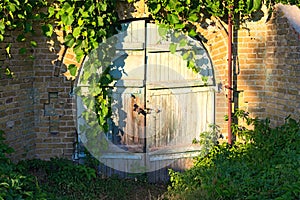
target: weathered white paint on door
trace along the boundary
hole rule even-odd
[[[189,38],[190,48],[197,52],[197,64],[202,70],[198,74],[187,68],[187,61],[182,59],[182,50],[174,54],[169,52],[170,41],[163,40],[159,35],[157,26],[141,20],[123,24],[123,32],[118,35],[119,42],[117,46],[119,57],[114,60],[114,65],[122,69],[122,77],[114,85],[112,91],[113,104],[112,102],[113,114],[111,122],[111,131],[106,136],[114,145],[100,157],[103,164],[101,168],[102,173],[106,175],[118,174],[123,177],[127,174],[123,172],[136,173],[151,172],[149,179],[154,182],[167,180],[166,166],[186,167],[186,159],[198,154],[199,146],[192,145],[192,139],[198,137],[200,132],[205,131],[209,124],[214,123],[214,94],[213,87],[214,83],[212,65],[206,51],[200,43]],[[209,77],[207,82],[203,84],[202,75]],[[79,105],[78,109],[82,109]]]

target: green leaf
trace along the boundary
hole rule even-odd
[[[107,4],[103,3],[101,5],[101,11],[106,11],[107,9]]]
[[[191,29],[188,33],[189,36],[193,37],[197,36],[197,32],[193,29]]]
[[[171,43],[169,47],[170,52],[174,54],[176,52],[177,44],[173,43]]]
[[[78,18],[78,25],[81,26],[83,25],[84,21],[81,17],[79,20]]]
[[[10,42],[6,47],[5,49],[7,54],[9,57],[10,59],[11,55],[11,48],[12,44]]]
[[[107,106],[103,106],[102,109],[102,113],[104,116],[108,115],[109,110]]]
[[[62,7],[62,9],[63,11],[68,13],[70,10],[71,12],[72,6],[67,2],[65,2]]]
[[[48,10],[48,14],[49,12],[48,17],[49,18],[51,18],[55,13],[55,8],[53,7],[49,7]]]
[[[170,0],[166,7],[167,10],[175,10],[177,4],[177,0]]]
[[[19,19],[26,19],[25,15],[21,14],[19,14],[17,15]]]
[[[26,39],[24,35],[25,34],[22,34],[18,35],[16,40],[19,42],[24,42]]]
[[[188,51],[184,53],[182,57],[185,61],[186,60],[189,58],[190,54],[190,52]]]
[[[5,71],[5,75],[10,78],[13,78],[14,74],[10,69],[11,68],[6,67]],[[11,149],[10,151],[12,151]],[[8,151],[7,153],[9,153]]]
[[[165,37],[166,36],[168,32],[168,28],[167,25],[161,24],[160,24],[158,28],[158,32],[161,37]]]
[[[152,12],[153,14],[157,14],[160,10],[161,8],[161,4],[157,4],[156,6],[157,6]]]
[[[188,61],[187,66],[189,69],[194,69],[195,67],[195,63],[192,61]]]
[[[61,19],[63,23],[63,24],[69,26],[67,25],[72,25],[72,24],[74,20],[74,18],[72,14],[71,15],[69,14],[63,14],[61,17]]]
[[[178,24],[179,23],[179,19],[178,15],[174,14],[168,14],[167,17],[168,21],[172,24]]]
[[[73,47],[73,46],[75,42],[75,41],[74,37],[70,34],[69,34],[64,38],[65,42],[65,45],[69,47]]]
[[[198,21],[199,18],[197,14],[196,13],[192,13],[188,18],[188,20],[194,22]]]
[[[72,64],[71,63],[68,67],[68,71],[69,70],[71,75],[74,76],[76,76],[77,70],[77,69],[76,65]]]
[[[73,37],[77,38],[79,36],[81,32],[81,27],[76,27],[73,31]]]
[[[37,42],[35,41],[31,41],[30,43],[32,47],[37,47]]]
[[[103,18],[99,16],[97,18],[98,24],[99,26],[103,26],[104,24]]]
[[[79,62],[80,62],[82,58],[83,58],[85,54],[83,50],[80,48],[78,48],[75,50],[74,51],[76,55],[76,61]]]
[[[179,46],[182,47],[186,46],[187,44],[187,39],[185,37],[183,38],[179,41]]]
[[[2,35],[5,31],[5,26],[4,19],[0,20],[0,33],[2,33]]]
[[[174,29],[178,29],[182,30],[185,26],[185,24],[181,23],[179,23],[175,25]]]
[[[14,3],[8,2],[8,6],[7,9],[12,13],[16,11],[16,5]]]
[[[52,36],[53,32],[53,26],[51,24],[47,24],[47,25],[42,26],[42,30],[45,36],[50,37]]]

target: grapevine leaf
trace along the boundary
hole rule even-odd
[[[24,35],[25,34],[22,34],[18,35],[16,40],[19,42],[24,42],[26,39]]]
[[[98,16],[97,19],[99,27],[100,26],[104,26],[104,22],[102,17]]]
[[[72,25],[72,24],[74,20],[74,19],[73,15],[67,14],[63,14],[65,15],[62,15],[61,19],[64,25]]]
[[[52,36],[53,32],[53,26],[51,24],[47,24],[47,25],[42,26],[42,30],[45,36],[50,37]]]
[[[167,25],[165,25],[161,24],[160,26],[159,24],[158,31],[159,35],[164,38],[167,34],[168,32]]]
[[[174,54],[176,52],[177,44],[173,43],[171,43],[169,47],[170,52]]]
[[[187,39],[186,38],[182,38],[179,42],[179,46],[182,47],[186,46],[187,44]]]
[[[77,38],[80,34],[81,30],[81,27],[76,27],[73,31],[73,37]]]
[[[48,14],[49,12],[48,18],[50,18],[54,15],[55,11],[56,10],[52,7],[49,7],[48,10]]]
[[[157,4],[156,7],[152,12],[153,14],[157,14],[160,10],[161,8],[161,4]]]
[[[35,41],[30,41],[30,45],[33,47],[37,47],[37,42]]]
[[[175,25],[174,29],[183,29],[185,26],[185,24],[181,23],[179,23]]]
[[[196,13],[191,14],[188,18],[188,20],[194,22],[198,21],[199,18],[198,17]]]
[[[192,62],[191,60],[187,62],[187,67],[190,69],[194,69],[195,68],[195,64],[193,60]]]
[[[188,33],[189,36],[193,37],[197,36],[197,32],[193,29],[191,29]]]
[[[5,49],[8,56],[11,57],[11,48],[12,44],[10,42],[6,47]]]
[[[186,60],[189,58],[190,52],[188,51],[189,52],[185,52],[182,57],[185,61]]]
[[[0,33],[2,33],[3,34],[5,30],[5,26],[4,19],[0,20]]]
[[[77,70],[77,69],[76,65],[72,64],[71,63],[68,67],[68,71],[69,70],[71,75],[74,76],[76,76]]]
[[[65,40],[65,45],[69,47],[73,47],[73,46],[75,42],[75,41],[74,37],[70,34],[69,34],[64,38]]]
[[[168,14],[167,17],[168,21],[172,24],[178,24],[179,23],[179,19],[178,15],[174,14]]]

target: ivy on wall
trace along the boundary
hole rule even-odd
[[[48,0],[4,0],[0,2],[0,42],[4,41],[8,31],[12,31],[17,30],[19,34],[17,37],[17,42],[27,42],[33,47],[37,47],[37,41],[29,40],[29,36],[35,33],[34,28],[41,28],[46,37],[51,37],[55,30],[63,31],[64,45],[69,48],[73,48],[76,58],[78,62],[93,49],[97,48],[102,41],[116,33],[116,28],[119,19],[115,8],[117,0],[56,0],[52,1]],[[182,31],[193,37],[198,35],[195,24],[203,22],[208,18],[212,16],[225,20],[229,12],[238,13],[241,18],[249,18],[251,14],[260,10],[263,4],[267,5],[270,10],[272,10],[272,6],[278,3],[288,4],[300,6],[300,0],[202,0],[149,0],[145,1],[147,5],[151,16],[157,23],[162,24],[166,27]],[[9,43],[5,49],[10,58],[10,50],[13,46]],[[27,52],[25,48],[21,48],[19,53],[23,54]],[[41,26],[32,26],[36,21],[40,22]],[[126,0],[131,3],[139,0]],[[71,70],[74,76],[76,70]]]
[[[119,19],[116,10],[116,0],[15,0],[2,0],[0,3],[0,42],[4,41],[10,31],[15,31],[20,34],[15,38],[19,42],[23,42],[27,43],[32,47],[37,47],[37,42],[31,39],[37,29],[41,29],[46,37],[52,37],[56,30],[60,30],[63,34],[64,42],[65,47],[73,49],[78,63],[89,53],[105,40],[115,34]],[[212,16],[226,21],[229,11],[242,18],[251,18],[251,14],[260,10],[264,3],[270,10],[277,3],[296,5],[300,7],[300,0],[147,0],[145,2],[153,19],[164,28],[171,28],[187,34],[195,38],[199,33],[196,32],[196,23],[200,24]],[[91,89],[98,87],[98,93],[94,95],[96,102],[96,109],[100,125],[104,130],[108,129],[107,119],[111,116],[110,98],[106,87],[115,80],[109,75],[109,70],[104,70],[97,83],[92,84]],[[77,74],[77,69],[75,65],[67,66],[72,76]],[[11,57],[11,52],[12,44],[7,44],[6,51],[9,58]],[[86,73],[82,80],[92,83],[88,73]],[[20,48],[18,53],[23,54],[28,53],[26,48]],[[127,0],[129,4],[138,0]],[[174,50],[174,45],[170,45],[170,51]],[[34,26],[38,22],[41,26]],[[193,68],[193,64],[187,67]],[[167,34],[165,31],[160,33]]]

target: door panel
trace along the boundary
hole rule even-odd
[[[150,153],[151,152],[161,148],[169,147],[178,149],[182,146],[187,148],[193,145],[191,143],[194,138],[198,138],[200,133],[206,130],[207,126],[213,122],[213,108],[211,104],[214,98],[213,91],[201,88],[194,88],[190,89],[186,88],[168,88],[170,89],[151,90],[147,91],[148,95],[147,101],[149,106],[153,108],[152,114],[147,115],[147,142]]]

